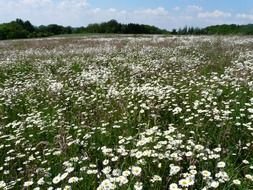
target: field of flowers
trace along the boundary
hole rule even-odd
[[[155,190],[205,190],[209,189],[236,190],[253,190],[253,39],[244,37],[164,37],[160,36],[124,37],[91,37],[57,38],[8,41],[0,41],[0,189],[59,190],[94,190],[111,190],[115,189],[130,190],[150,189]]]

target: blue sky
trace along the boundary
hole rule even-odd
[[[100,6],[105,8],[109,8],[113,7],[112,4],[115,8],[128,9],[136,9],[136,7],[141,8],[152,8],[163,7],[167,9],[168,10],[170,10],[177,6],[183,7],[187,7],[189,5],[195,5],[200,6],[206,9],[207,10],[219,9],[224,10],[245,11],[247,11],[249,7],[253,7],[253,1],[251,0],[240,0],[242,1],[236,0],[129,0],[125,1],[115,0],[92,0],[94,1],[90,1],[92,5],[96,6]]]
[[[221,24],[225,23],[228,24],[232,23],[241,24],[253,23],[253,0],[170,0],[96,0],[0,0],[0,22],[8,22],[16,18],[20,18],[26,20],[30,20],[33,24],[37,25],[55,23],[64,25],[79,26],[85,26],[90,23],[108,21],[106,20],[115,19],[121,22],[126,23],[132,22],[139,23],[149,24],[168,29],[177,28],[186,26],[196,26],[203,27],[208,25]]]

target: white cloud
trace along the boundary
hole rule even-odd
[[[231,17],[232,15],[232,14],[228,12],[224,12],[219,10],[215,10],[211,12],[206,11],[208,12],[202,12],[198,13],[198,17],[201,18],[212,18],[210,19],[222,18]]]
[[[156,16],[168,16],[169,14],[169,13],[166,9],[162,7],[157,7],[159,8],[151,9],[151,8],[139,10],[134,11],[135,14],[145,15]]]
[[[88,6],[88,4],[86,0],[62,0],[61,2],[60,0],[59,7],[64,8],[75,8],[79,9],[84,8]]]
[[[184,16],[183,19],[187,20],[191,20],[195,18],[192,16]]]
[[[136,22],[147,24],[157,25],[166,28],[168,25],[169,15],[169,11],[163,7],[140,9],[127,10],[121,9],[117,9],[113,7],[108,9],[104,9],[99,7],[93,7],[89,5],[88,0],[63,0],[59,1],[49,0],[9,0],[6,4],[5,0],[0,0],[0,22],[7,22],[14,19],[19,18],[26,20],[30,20],[33,24],[37,25],[55,23],[63,25],[84,26],[90,23],[106,21],[112,19],[116,19],[123,23],[130,22]],[[10,10],[16,10],[14,12]]]
[[[187,5],[187,10],[190,11],[195,12],[199,12],[203,10],[203,8],[199,6],[195,5],[189,5],[188,7]]]
[[[181,9],[181,7],[177,6],[172,9],[175,11],[180,11]]]
[[[52,1],[50,0],[21,0],[20,3],[20,4],[24,4],[30,6],[46,6],[52,4]]]
[[[237,14],[236,17],[240,19],[253,20],[253,14]]]
[[[134,10],[129,12],[128,10],[127,15],[127,19],[121,21],[126,22],[131,22],[147,24],[155,25],[162,28],[168,28],[168,27],[173,21],[173,17],[172,17],[170,12],[163,7],[157,7],[157,8],[150,9],[152,8]]]
[[[79,26],[85,24],[83,22],[85,13],[89,8],[88,0],[63,0],[59,1],[49,0],[10,0],[6,2],[5,0],[0,0],[0,22],[7,22],[14,19],[19,18],[26,20],[30,20],[34,25],[48,24],[55,23],[64,25],[68,25]]]
[[[116,13],[118,11],[114,8],[112,8],[108,9],[109,12]]]

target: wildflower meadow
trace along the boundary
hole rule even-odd
[[[40,39],[0,41],[0,189],[33,190],[149,190],[206,190],[210,189],[233,190],[253,190],[253,41],[252,37],[180,36],[93,36],[79,37],[63,37]]]

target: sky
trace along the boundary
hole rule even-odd
[[[111,19],[115,19],[120,22],[125,23],[137,23],[154,25],[164,29],[181,28],[185,26],[204,27],[209,25],[222,24],[244,24],[253,23],[253,0],[124,0],[126,1],[120,0],[0,0],[0,23],[7,22],[20,18],[24,20],[28,20],[35,25],[60,24],[66,26],[72,26],[76,27],[81,26],[86,26],[91,23],[103,22]]]

